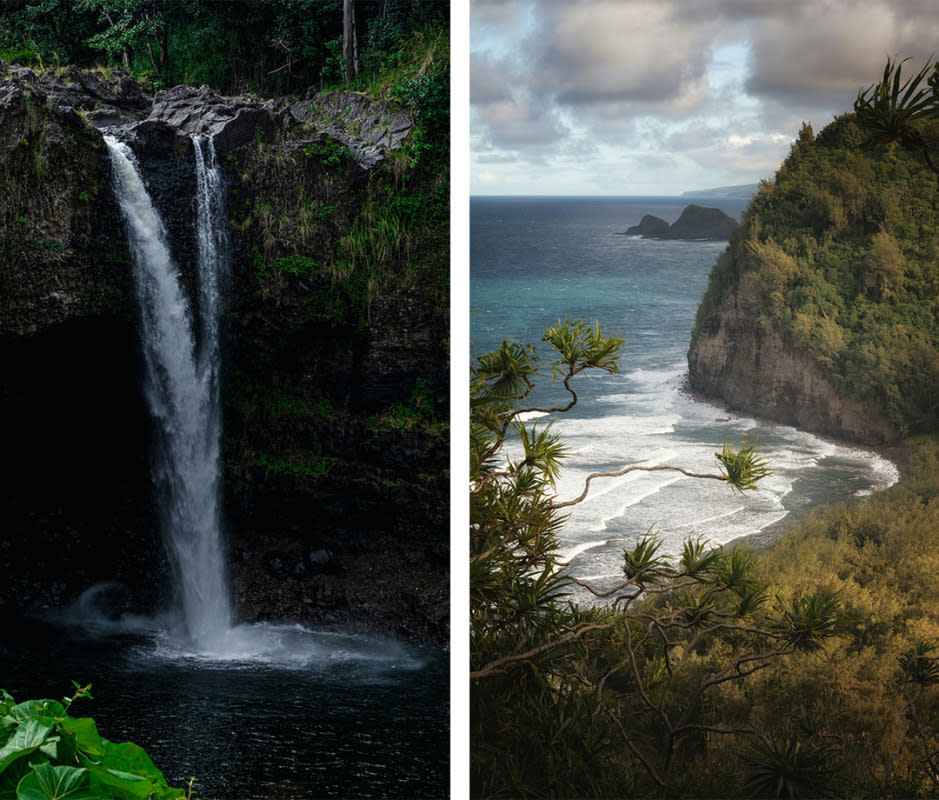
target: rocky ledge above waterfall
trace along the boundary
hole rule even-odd
[[[213,134],[228,189],[228,219],[233,252],[223,324],[223,483],[235,602],[244,618],[356,623],[445,641],[447,637],[448,505],[448,161],[427,163],[411,145],[413,120],[407,109],[346,92],[269,100],[221,96],[209,88],[178,87],[152,94],[122,73],[63,69],[38,72],[0,64],[0,268],[0,410],[9,459],[18,473],[6,486],[8,500],[0,562],[6,576],[0,606],[57,607],[69,602],[95,581],[117,581],[129,586],[133,609],[153,608],[169,595],[169,568],[160,550],[144,450],[148,425],[138,381],[135,290],[119,209],[109,185],[110,168],[100,129],[118,125],[137,155],[149,191],[164,220],[184,285],[191,288],[195,258],[193,134]]]
[[[299,125],[306,126],[305,134],[293,137],[300,143],[316,141],[325,134],[346,145],[361,167],[370,168],[379,163],[387,153],[400,148],[414,125],[413,117],[404,111],[391,109],[355,92],[330,92],[322,95],[312,94],[303,99],[282,98],[264,101],[245,95],[225,97],[209,87],[178,86],[151,94],[124,73],[83,70],[70,66],[60,71],[35,72],[28,68],[7,66],[0,62],[0,109],[25,99],[46,104],[55,115],[76,123],[76,113],[96,128],[132,128],[141,123],[164,123],[183,135],[204,134],[215,137],[218,148],[223,152],[243,145],[257,137],[269,141],[280,131]]]

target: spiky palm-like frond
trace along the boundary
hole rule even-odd
[[[928,64],[912,77],[902,82],[902,65],[910,59],[899,61],[888,58],[881,81],[859,91],[853,108],[858,121],[869,133],[868,143],[872,145],[894,142],[921,144],[921,135],[914,125],[917,121],[939,117],[939,105],[933,81],[926,82],[927,75],[935,68]]]
[[[828,788],[836,772],[833,766],[832,749],[829,744],[812,739],[805,740],[792,734],[782,739],[774,738],[753,743],[741,756],[747,768],[747,778],[745,789],[749,796],[764,798],[815,798],[828,796]]]
[[[937,657],[930,655],[935,649],[934,645],[925,641],[917,641],[914,646],[903,653],[898,660],[906,681],[924,686],[939,683],[939,665]]]
[[[638,540],[632,549],[625,549],[623,553],[624,559],[623,570],[626,577],[634,581],[640,588],[648,584],[655,584],[675,573],[667,557],[658,553],[663,543],[656,535],[650,533]]]
[[[824,641],[835,634],[841,602],[839,592],[821,589],[811,595],[800,595],[792,598],[784,608],[775,626],[775,631],[779,638],[795,650],[810,652],[820,649]]]
[[[572,321],[568,319],[544,331],[543,340],[559,353],[560,358],[553,366],[553,375],[572,374],[588,368],[597,368],[614,374],[618,372],[618,361],[625,339],[620,333],[606,334],[600,329],[598,321],[592,326],[581,320]]]
[[[720,452],[714,455],[723,467],[722,474],[733,490],[741,492],[749,490],[756,490],[758,482],[773,473],[764,460],[755,455],[755,444],[744,443],[740,450],[734,450],[729,444],[725,444]]]
[[[710,546],[707,540],[700,537],[694,538],[689,537],[684,541],[680,565],[685,574],[691,577],[703,577],[711,573],[722,556],[720,548]]]

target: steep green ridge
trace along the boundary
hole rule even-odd
[[[840,116],[815,137],[807,124],[773,180],[764,182],[743,217],[742,224],[712,271],[692,337],[692,354],[701,341],[703,329],[720,324],[719,307],[742,289],[758,315],[753,323],[778,332],[786,346],[804,354],[822,372],[839,396],[861,401],[871,419],[886,420],[886,437],[937,429],[939,422],[939,189],[921,154],[896,147],[864,149],[865,134],[850,115]],[[933,144],[939,136],[939,124],[927,130]]]

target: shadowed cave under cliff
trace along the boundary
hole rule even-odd
[[[140,388],[137,338],[132,324],[112,317],[74,320],[30,337],[0,337],[0,361],[4,366],[0,390],[0,413],[8,469],[3,490],[7,535],[0,540],[0,561],[10,588],[0,600],[30,611],[47,602],[66,603],[97,581],[120,580],[132,588],[134,606],[150,606],[159,600],[159,578],[167,569],[150,494],[146,443],[148,418]]]

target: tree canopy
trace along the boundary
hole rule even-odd
[[[806,124],[774,179],[763,181],[726,250],[715,265],[697,319],[698,329],[725,296],[738,288],[744,275],[755,288],[760,315],[777,329],[790,345],[809,354],[842,394],[865,401],[873,417],[885,420],[895,438],[939,428],[939,288],[939,191],[921,145],[909,146],[900,141],[883,142],[860,122],[863,115],[844,114],[816,134]],[[915,122],[917,140],[933,151],[939,141],[939,121],[923,118]]]
[[[138,77],[148,78],[158,85],[207,83],[224,92],[251,90],[267,94],[296,92],[311,86],[340,85],[343,78],[343,0],[230,0],[220,3],[209,0],[14,0],[0,9],[0,59],[33,66],[71,63],[86,67],[102,65],[122,66]],[[448,0],[357,0],[353,3],[358,57],[363,81],[379,70],[395,66],[402,45],[414,32],[447,28],[449,9]]]
[[[470,475],[471,707],[473,796],[607,796],[616,787],[667,794],[673,787],[674,758],[709,735],[740,733],[713,720],[705,711],[710,696],[724,683],[740,681],[791,654],[818,651],[833,632],[839,598],[825,591],[795,596],[786,603],[769,604],[766,587],[753,576],[754,557],[742,548],[713,548],[700,539],[689,539],[677,564],[661,555],[658,538],[650,534],[624,550],[621,584],[603,593],[567,573],[558,558],[558,538],[564,524],[563,510],[584,500],[593,481],[638,470],[676,471],[696,480],[720,480],[736,491],[753,490],[769,470],[750,444],[738,450],[726,445],[715,454],[720,470],[696,474],[676,465],[626,465],[618,471],[590,474],[579,497],[560,500],[553,490],[566,449],[550,423],[524,421],[532,416],[568,412],[579,400],[574,380],[588,370],[617,371],[623,338],[582,322],[566,320],[546,330],[543,339],[552,351],[552,361],[543,367],[535,347],[509,342],[478,358],[471,374]],[[568,402],[551,408],[525,405],[542,371],[548,369],[566,388]],[[598,604],[579,608],[568,599],[575,584],[595,595]],[[754,730],[743,731],[774,754],[775,746]]]

